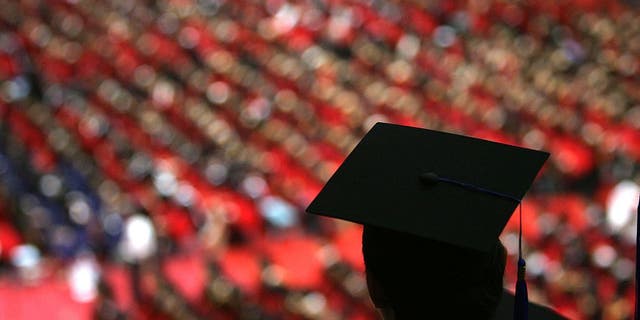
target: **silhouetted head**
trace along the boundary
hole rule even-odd
[[[384,319],[414,319],[441,318],[433,315],[445,315],[449,319],[490,319],[495,311],[503,291],[503,277],[506,261],[506,250],[497,239],[494,249],[489,253],[459,247],[407,234],[365,225],[363,236],[363,252],[370,295],[375,305],[386,315]]]

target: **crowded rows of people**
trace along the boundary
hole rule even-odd
[[[583,1],[516,3],[497,1],[225,1],[221,0],[145,1],[0,1],[0,208],[0,277],[15,277],[30,284],[45,281],[52,260],[68,273],[74,299],[92,304],[99,319],[137,318],[170,319],[371,319],[374,314],[366,293],[359,226],[313,217],[302,212],[363,134],[378,121],[445,130],[551,152],[552,156],[523,205],[524,240],[531,299],[551,306],[573,319],[626,319],[632,312],[636,216],[640,180],[639,13],[630,3]],[[512,259],[506,270],[505,287],[514,288],[518,221],[512,220],[502,237]]]

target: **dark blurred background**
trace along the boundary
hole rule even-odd
[[[640,173],[640,14],[635,1],[566,0],[515,1],[239,0],[65,0],[0,0],[0,319],[375,319],[363,275],[359,225],[305,215],[302,211],[363,134],[378,121],[444,130],[552,152],[552,157],[524,202],[524,247],[531,300],[551,306],[572,319],[629,319],[633,313],[635,244]],[[514,288],[518,221],[512,218],[501,238],[510,253],[504,287]]]

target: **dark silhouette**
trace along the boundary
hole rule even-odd
[[[549,156],[548,153],[445,132],[379,122],[371,128],[332,176],[309,206],[307,212],[351,221],[364,225],[363,249],[370,292],[374,302],[383,312],[385,319],[548,319],[544,310],[536,307],[529,308],[524,273],[524,260],[520,258],[516,299],[505,298],[502,281],[507,255],[498,237]],[[503,300],[512,302],[509,306],[500,305]]]
[[[366,267],[367,284],[371,298],[385,320],[426,319],[472,319],[476,320],[489,319],[498,320],[513,319],[514,295],[503,289],[503,276],[506,264],[506,250],[500,241],[496,240],[493,250],[486,252],[474,250],[387,229],[365,225],[363,235],[363,254]],[[535,320],[560,320],[566,319],[550,309],[533,303],[529,303],[528,318]]]
[[[363,252],[367,273],[367,280],[371,297],[375,305],[380,309],[386,319],[415,319],[419,315],[430,315],[441,314],[450,319],[491,319],[500,301],[503,290],[502,280],[506,261],[506,250],[497,239],[493,250],[489,253],[454,246],[420,237],[365,225],[363,236]]]

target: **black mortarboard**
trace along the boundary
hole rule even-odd
[[[497,239],[548,157],[548,153],[450,133],[383,123],[377,123],[364,137],[333,175],[307,209],[309,213],[342,219],[375,227],[380,227],[464,248],[487,252],[494,250]],[[524,280],[524,261],[520,256],[514,319],[527,319],[527,292]]]
[[[449,133],[384,123],[377,123],[364,137],[333,175],[306,210],[311,213],[404,232],[466,248],[484,251],[492,250],[498,237],[549,155],[548,153]]]

